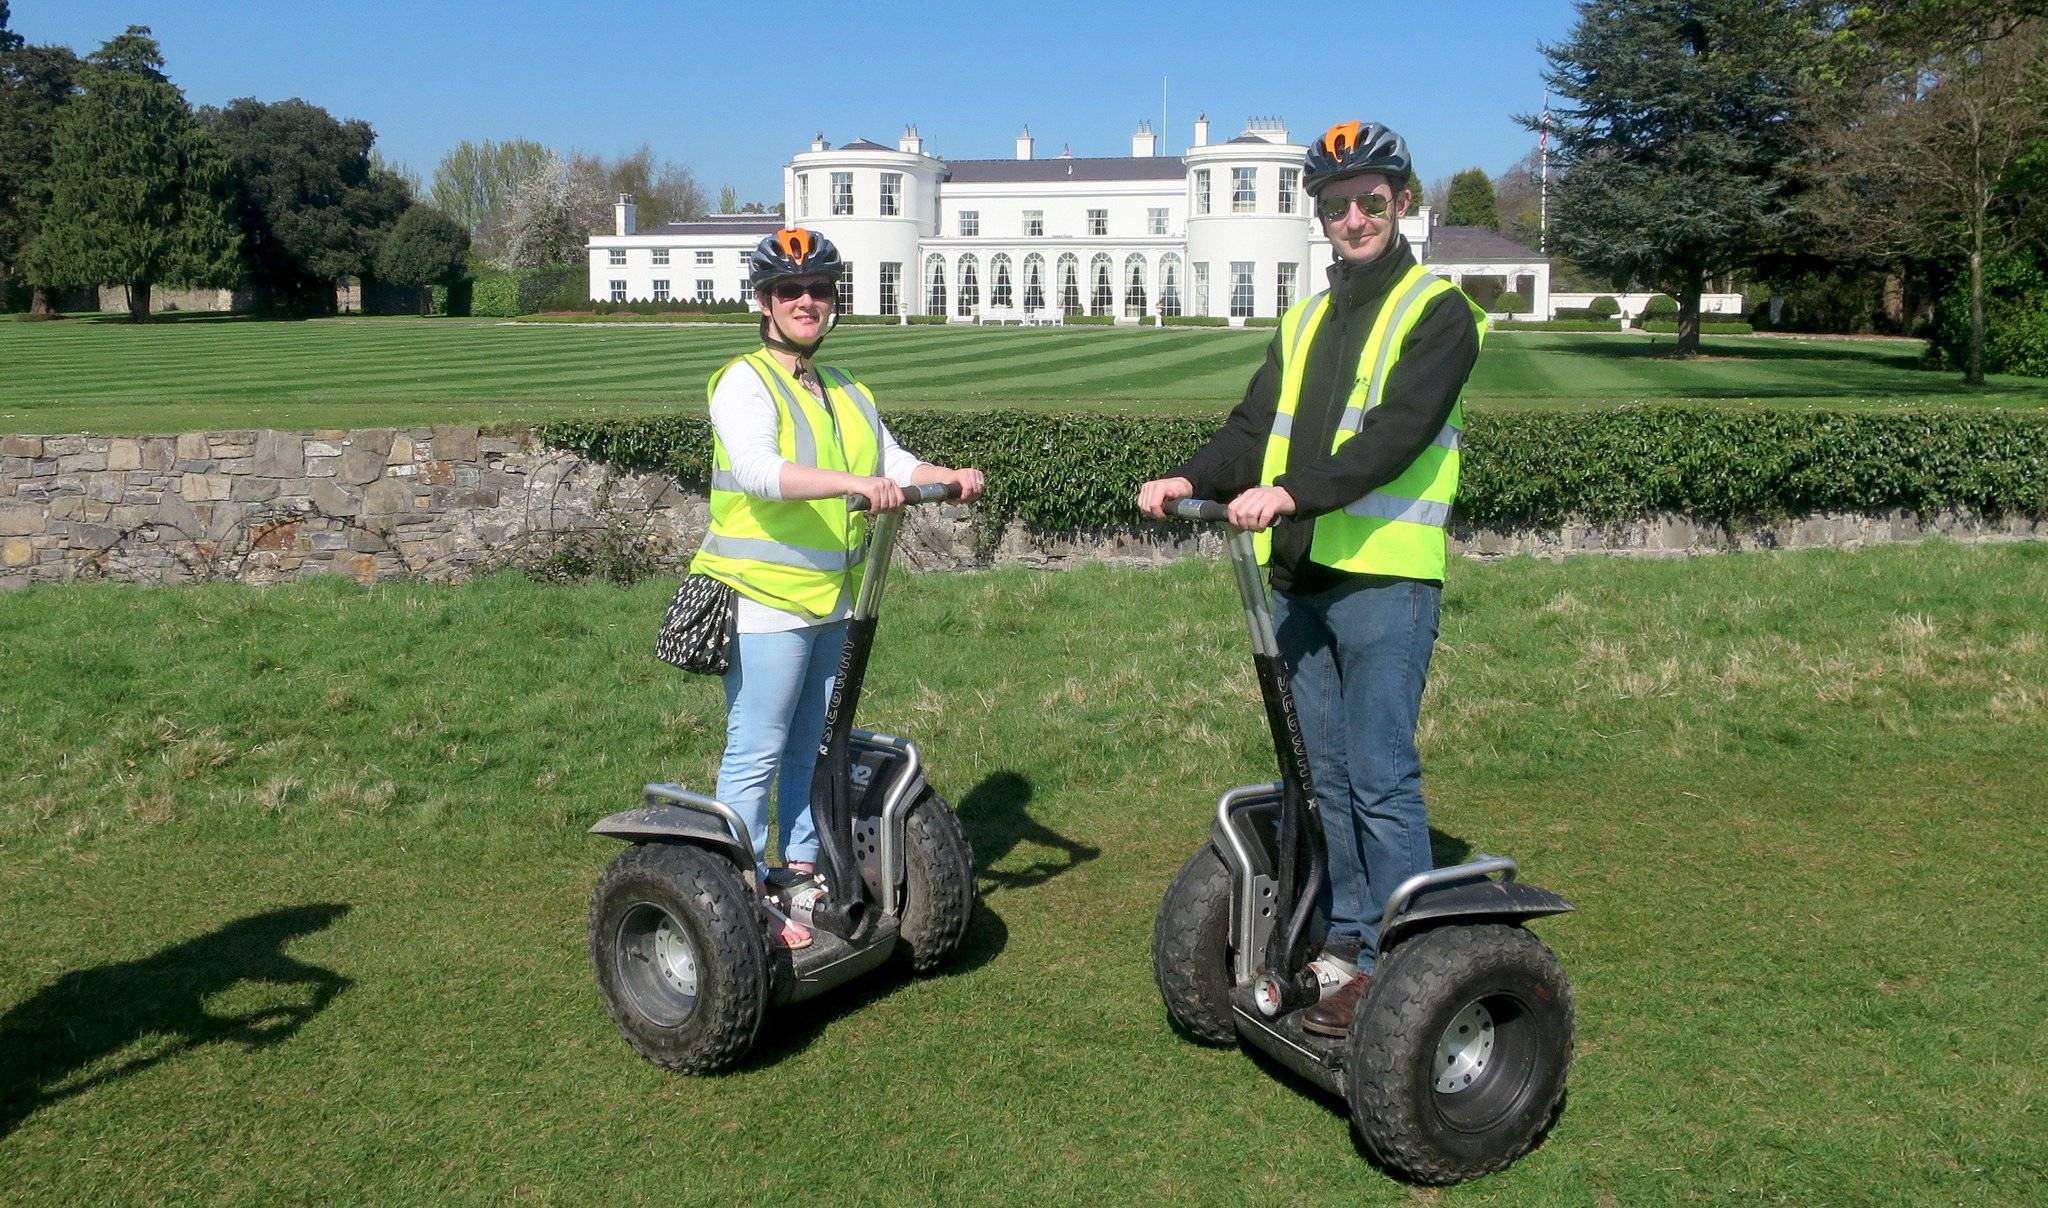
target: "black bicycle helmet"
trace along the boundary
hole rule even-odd
[[[1333,125],[1310,148],[1304,162],[1304,187],[1313,197],[1332,182],[1367,173],[1383,174],[1400,186],[1412,167],[1408,148],[1400,135],[1385,126],[1353,120]]]
[[[835,246],[818,232],[804,228],[786,228],[763,238],[749,257],[748,265],[751,286],[758,289],[782,279],[804,276],[824,276],[837,281],[844,270],[844,264]]]

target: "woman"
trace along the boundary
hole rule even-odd
[[[690,569],[731,585],[736,590],[736,638],[724,684],[728,732],[715,795],[747,820],[757,858],[757,886],[768,887],[768,800],[771,783],[778,783],[779,848],[786,869],[800,877],[813,874],[818,848],[808,800],[831,684],[839,664],[866,521],[846,508],[846,495],[862,493],[876,512],[901,507],[904,485],[955,483],[970,502],[983,492],[981,472],[925,464],[898,446],[875,410],[870,391],[845,371],[812,361],[831,326],[843,264],[834,245],[812,230],[784,229],[762,240],[748,261],[764,345],[715,371],[708,387],[714,442],[710,530]],[[811,933],[764,899],[778,945],[797,950],[812,943]]]

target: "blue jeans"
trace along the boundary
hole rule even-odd
[[[1415,731],[1428,668],[1439,625],[1441,588],[1439,584],[1400,580],[1364,580],[1313,594],[1274,593],[1277,634],[1302,729],[1328,850],[1329,884],[1323,903],[1328,919],[1329,944],[1359,943],[1361,972],[1372,968],[1385,900],[1405,878],[1433,867]]]
[[[768,804],[771,782],[778,782],[779,848],[783,861],[815,861],[819,849],[810,810],[810,790],[831,689],[848,629],[842,621],[792,631],[735,635],[731,665],[723,680],[727,709],[727,738],[717,782],[716,799],[734,808],[749,827],[759,875],[765,877],[769,845]]]

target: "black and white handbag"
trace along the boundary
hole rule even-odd
[[[724,675],[730,667],[730,648],[735,626],[735,591],[731,586],[707,576],[693,574],[684,578],[669,606],[655,643],[656,657],[683,670],[708,675]]]

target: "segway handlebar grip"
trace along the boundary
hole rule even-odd
[[[961,487],[956,483],[914,485],[903,488],[905,506],[953,500],[960,498]],[[851,492],[847,497],[847,505],[850,512],[864,512],[870,510],[871,502],[866,495]]]
[[[1165,510],[1169,516],[1179,519],[1201,521],[1227,522],[1229,518],[1227,506],[1215,501],[1189,498],[1178,500],[1166,505]]]

